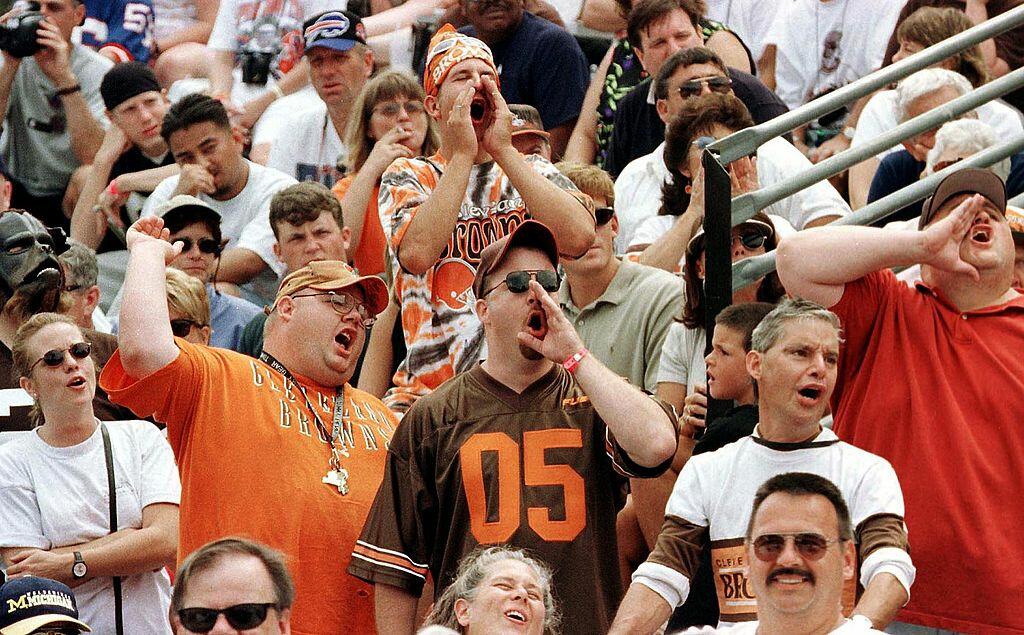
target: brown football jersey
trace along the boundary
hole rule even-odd
[[[392,584],[419,596],[429,570],[438,595],[452,580],[461,558],[480,544],[507,544],[527,550],[554,569],[554,594],[564,613],[564,633],[606,632],[623,593],[618,573],[615,522],[626,477],[656,477],[668,467],[670,460],[653,469],[634,464],[617,444],[573,377],[558,365],[519,395],[490,377],[479,364],[417,401],[398,427],[391,442],[385,476],[354,552],[349,572],[369,582]],[[670,407],[662,405],[673,419]]]

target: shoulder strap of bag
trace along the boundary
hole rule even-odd
[[[115,478],[111,443],[108,430],[104,422],[100,422],[100,426],[102,435],[107,475],[110,505],[109,509],[110,523],[110,533],[116,532],[118,527]],[[123,635],[123,611],[121,578],[114,576],[113,585],[115,605],[115,623],[117,635]]]

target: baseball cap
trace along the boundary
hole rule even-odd
[[[767,232],[767,236],[770,240],[775,234],[775,227],[773,222],[767,215],[762,212],[758,212],[754,216],[734,227],[735,229],[750,228],[757,228]],[[687,251],[692,253],[703,249],[704,243],[704,231],[703,224],[700,224],[687,245]]]
[[[87,632],[92,630],[86,624],[80,621],[75,597],[70,588],[59,582],[45,578],[27,576],[9,580],[0,587],[0,635],[26,635],[43,626],[73,626]]]
[[[1008,205],[1006,209],[1006,216],[1015,244],[1019,246],[1024,246],[1024,211],[1019,207]]]
[[[115,64],[103,77],[100,87],[100,93],[106,109],[111,111],[125,101],[142,93],[153,91],[160,92],[162,89],[153,71],[146,64],[134,61]]]
[[[558,252],[556,240],[548,227],[539,221],[531,220],[526,220],[515,228],[511,233],[492,243],[482,250],[472,286],[475,298],[480,298],[484,290],[485,279],[493,270],[497,268],[510,249],[517,246],[525,246],[539,249],[545,253],[553,264],[557,267],[558,261]]]
[[[164,203],[157,207],[155,214],[166,221],[168,216],[173,216],[175,212],[182,212],[186,210],[193,210],[200,211],[211,218],[218,227],[221,221],[221,216],[219,212],[211,206],[194,196],[185,194],[180,194],[174,196]]]
[[[987,169],[973,168],[964,168],[947,176],[940,181],[932,195],[923,202],[921,215],[919,223],[919,229],[923,229],[933,218],[939,209],[954,197],[964,194],[980,194],[990,201],[1001,211],[1005,211],[1007,202],[1005,184],[999,176]]]
[[[306,288],[322,291],[337,291],[356,285],[363,290],[367,309],[374,315],[381,313],[388,305],[389,296],[386,284],[378,276],[359,276],[354,269],[342,261],[321,260],[312,262],[286,276],[282,281],[274,303],[274,309],[282,298],[293,295]]]
[[[359,16],[348,11],[340,10],[330,10],[312,17],[303,23],[303,31],[304,53],[315,47],[329,48],[338,51],[345,51],[349,50],[358,43],[366,45],[366,35],[365,28]]]
[[[509,106],[513,114],[511,136],[514,138],[519,136],[532,135],[539,136],[545,139],[550,139],[550,134],[544,130],[540,115],[536,108],[528,105],[514,104]]]

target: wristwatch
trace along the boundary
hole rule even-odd
[[[74,553],[73,551],[74,561],[72,568],[72,576],[75,580],[87,577],[88,568],[80,552],[76,551]]]

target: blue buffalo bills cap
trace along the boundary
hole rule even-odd
[[[46,578],[29,576],[10,579],[0,587],[0,635],[27,635],[42,627],[73,627],[86,632],[92,630],[78,619],[79,615],[75,598],[70,588],[63,584]]]
[[[308,52],[312,47],[324,47],[339,51],[347,51],[358,43],[366,45],[366,37],[365,28],[360,18],[352,12],[341,10],[330,10],[312,17],[303,23],[303,33],[304,51]]]

